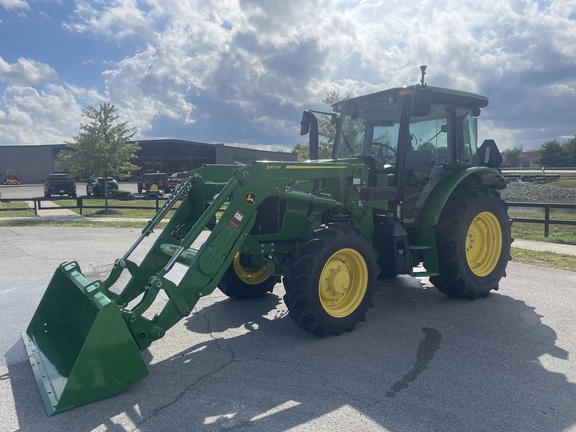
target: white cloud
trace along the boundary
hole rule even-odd
[[[83,120],[81,116],[81,109],[84,104],[96,105],[105,101],[100,95],[93,91],[88,91],[70,86],[50,84],[43,90],[39,91],[32,87],[24,86],[10,86],[6,88],[3,95],[0,99],[0,120],[2,124],[0,131],[0,142],[8,144],[15,144],[17,139],[21,144],[37,144],[60,143],[71,138],[78,133],[80,124]]]
[[[0,6],[9,11],[19,9],[29,9],[29,6],[26,0],[0,0]]]
[[[111,100],[128,119],[131,126],[139,129],[141,133],[145,133],[151,128],[153,120],[158,117],[163,117],[174,120],[176,119],[186,124],[193,122],[194,105],[186,101],[184,97],[190,85],[177,70],[179,64],[172,61],[169,53],[159,54],[157,49],[149,46],[147,50],[130,59],[126,59],[119,63],[116,69],[105,71],[103,75],[107,86],[107,91]]]
[[[0,80],[7,82],[8,84],[27,85],[33,85],[57,80],[58,78],[56,71],[46,64],[37,62],[33,60],[23,58],[19,58],[16,63],[10,64],[0,57]]]
[[[297,133],[301,108],[324,108],[320,102],[328,90],[337,89],[342,97],[359,95],[390,87],[415,83],[420,79],[418,65],[428,64],[427,83],[488,94],[492,102],[480,119],[493,134],[502,137],[501,149],[511,147],[519,142],[534,143],[550,133],[566,135],[574,117],[573,106],[576,83],[573,73],[576,63],[576,0],[552,0],[546,3],[533,0],[488,0],[483,2],[394,0],[324,0],[320,2],[271,0],[146,0],[102,0],[95,2],[80,0],[64,25],[72,32],[138,49],[113,62],[113,56],[102,76],[106,91],[98,97],[111,101],[141,135],[230,142],[285,144],[301,141]],[[46,65],[28,60],[10,65],[0,59],[0,71],[9,70],[12,84],[35,85],[34,77],[51,76],[50,81],[56,80],[56,72]],[[43,72],[26,74],[28,81],[18,81],[17,69],[25,69]],[[82,105],[84,95],[71,95],[77,106]],[[45,89],[38,97],[47,97],[51,90]],[[62,85],[62,92],[71,91],[71,86]]]
[[[75,18],[64,23],[65,28],[78,32],[88,32],[104,38],[118,40],[131,37],[141,37],[145,39],[149,38],[153,35],[155,25],[154,20],[154,16],[149,14],[147,10],[140,9],[143,3],[139,4],[134,0],[117,0],[96,2],[84,0],[76,0],[74,14]]]

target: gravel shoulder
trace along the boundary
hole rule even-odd
[[[513,182],[508,184],[504,190],[500,191],[502,199],[507,202],[571,202],[576,203],[576,189],[565,188],[539,184],[535,184],[524,182]]]

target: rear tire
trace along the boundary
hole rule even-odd
[[[510,259],[511,233],[511,226],[506,204],[501,200],[498,193],[486,187],[457,189],[446,205],[435,228],[439,265],[439,275],[430,278],[431,283],[435,285],[439,291],[450,297],[473,299],[487,296],[491,290],[498,290],[501,278],[506,276],[506,266]]]
[[[268,292],[272,292],[275,285],[280,282],[280,278],[276,276],[271,276],[267,271],[265,265],[257,268],[252,268],[247,264],[242,262],[243,255],[239,253],[234,257],[233,261],[218,285],[219,289],[230,298],[243,299],[248,299],[261,297]]]
[[[365,313],[373,305],[372,301],[377,288],[377,277],[379,273],[377,262],[377,253],[373,247],[370,239],[357,228],[346,224],[330,224],[314,231],[310,239],[299,243],[293,255],[289,260],[287,273],[283,280],[286,292],[284,299],[291,317],[297,325],[310,333],[321,336],[332,334],[338,335],[345,331],[352,331],[357,323],[365,320]]]

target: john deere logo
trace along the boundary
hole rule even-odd
[[[245,198],[244,200],[246,204],[250,205],[254,205],[256,202],[256,195],[253,193],[249,192],[245,194]]]

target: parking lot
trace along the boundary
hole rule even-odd
[[[119,258],[138,236],[139,229],[22,227],[0,229],[0,318],[3,330],[0,337],[0,414],[2,431],[120,430],[131,431],[181,430],[408,431],[576,431],[575,310],[576,273],[511,263],[500,291],[475,302],[450,300],[435,290],[427,281],[402,276],[382,284],[365,322],[358,325],[354,332],[321,339],[305,333],[292,322],[283,303],[281,283],[273,293],[257,300],[243,301],[230,300],[218,291],[199,302],[192,314],[142,353],[151,375],[119,395],[47,418],[20,336],[26,328],[58,263],[76,259],[89,279],[105,278],[115,258]],[[144,245],[133,255],[135,260],[141,259],[148,246]]]
[[[43,197],[43,184],[35,184],[33,185],[2,186],[1,187],[1,195],[3,199],[19,198],[38,198]],[[133,193],[133,194],[137,194],[137,183],[131,182],[119,182],[119,188]],[[77,192],[78,196],[86,196],[86,183],[79,182],[76,184],[77,188]]]

